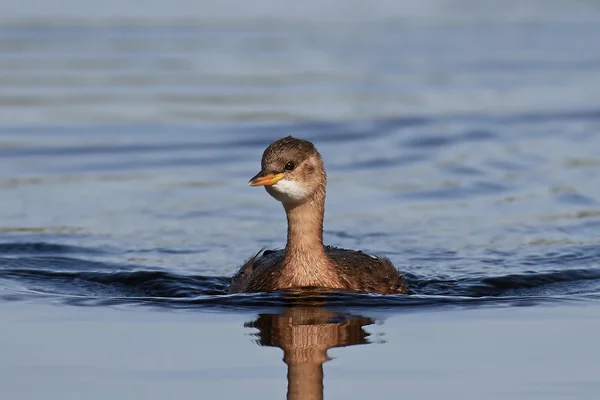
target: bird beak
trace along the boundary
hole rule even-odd
[[[277,173],[267,172],[261,171],[251,179],[248,183],[249,186],[270,186],[275,184],[282,179],[283,179],[284,175],[283,173]]]

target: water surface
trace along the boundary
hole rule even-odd
[[[313,398],[324,390],[326,398],[398,397],[435,398],[454,392],[465,398],[596,398],[598,388],[596,339],[600,291],[600,163],[597,150],[600,146],[600,14],[596,6],[558,2],[508,2],[505,10],[473,8],[470,1],[382,7],[368,13],[357,3],[337,19],[334,12],[313,13],[312,20],[275,7],[258,19],[219,9],[202,17],[197,6],[181,1],[164,12],[125,7],[120,18],[112,16],[109,1],[103,12],[89,13],[64,0],[47,16],[15,5],[0,24],[0,312],[3,323],[0,383],[10,398],[163,398],[167,396],[278,398]],[[329,178],[325,228],[326,243],[386,255],[405,273],[411,296],[384,296],[315,293],[301,298],[293,294],[225,295],[229,279],[242,262],[262,247],[273,248],[285,244],[285,219],[282,208],[262,190],[245,186],[259,168],[261,153],[270,142],[288,134],[313,140],[324,157]],[[335,1],[323,8],[336,11]]]

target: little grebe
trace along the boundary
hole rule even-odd
[[[249,181],[249,186],[263,186],[270,195],[282,203],[288,220],[287,242],[284,250],[265,251],[260,257],[260,252],[248,260],[233,278],[228,293],[253,292],[268,292],[283,289],[318,288],[367,293],[394,294],[406,293],[404,278],[387,258],[380,256],[371,256],[359,251],[337,248],[323,245],[323,225],[326,188],[326,175],[322,159],[318,151],[311,142],[289,136],[271,143],[263,153],[260,172]]]

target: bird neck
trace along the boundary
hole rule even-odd
[[[324,253],[323,242],[323,231],[324,209],[325,198],[324,194],[316,193],[312,198],[305,202],[295,205],[284,205],[287,217],[288,227],[286,249],[286,254],[299,256],[304,253]]]
[[[300,204],[290,205],[284,204],[288,223],[288,230],[283,267],[289,271],[289,276],[293,278],[291,284],[295,286],[321,286],[326,283],[333,286],[333,280],[330,261],[323,246],[323,228],[325,192],[324,188],[318,191],[307,201]]]

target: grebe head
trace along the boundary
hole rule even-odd
[[[249,186],[263,186],[270,195],[288,207],[300,204],[315,199],[315,196],[325,197],[326,176],[322,159],[314,145],[308,141],[288,136],[271,143],[263,153],[260,172],[249,181]]]

